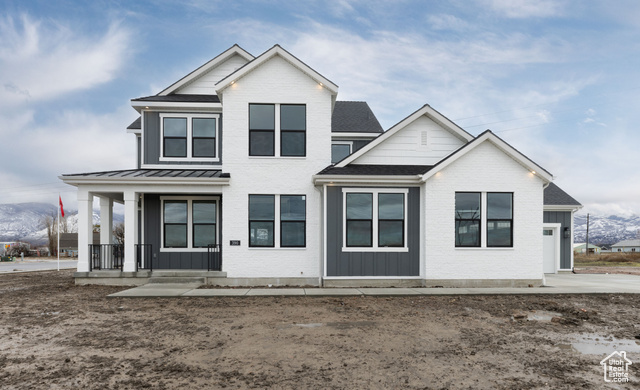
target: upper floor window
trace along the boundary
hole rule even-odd
[[[168,161],[182,160],[199,161],[218,161],[217,151],[218,147],[217,141],[218,137],[218,122],[219,116],[210,114],[160,114],[162,139],[161,144],[161,160]]]
[[[332,164],[336,163],[340,161],[346,157],[351,154],[352,142],[344,141],[333,141],[331,147],[331,162]]]
[[[306,153],[306,105],[300,104],[249,104],[249,156],[276,156],[276,151],[279,151],[279,156],[290,157],[304,157]]]

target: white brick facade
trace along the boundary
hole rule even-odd
[[[474,149],[428,179],[425,184],[425,219],[426,223],[425,240],[425,279],[542,279],[542,266],[543,181],[520,164],[505,154],[489,141],[485,141]],[[513,192],[513,248],[455,248],[455,192]],[[481,230],[487,231],[484,225]]]

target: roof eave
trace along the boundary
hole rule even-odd
[[[570,211],[574,212],[579,210],[583,208],[583,206],[581,205],[544,205],[543,208],[544,211]]]
[[[315,185],[326,184],[347,184],[351,183],[356,184],[410,184],[421,185],[421,175],[313,175],[312,179]]]
[[[185,185],[212,186],[229,185],[231,177],[197,178],[171,177],[165,177],[161,178],[155,177],[139,177],[133,178],[111,177],[86,177],[64,176],[58,176],[64,183],[73,186],[97,184],[108,184],[129,185],[133,184],[156,185]]]
[[[222,108],[222,103],[202,102],[164,102],[142,101],[137,101],[131,100],[131,104],[133,108],[140,113],[145,109],[192,109],[194,108],[210,110],[217,110]]]

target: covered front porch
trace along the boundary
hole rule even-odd
[[[221,205],[223,186],[228,185],[229,177],[217,171],[194,170],[182,171],[135,170],[76,175],[66,175],[61,178],[67,183],[77,186],[78,210],[78,262],[76,278],[127,278],[144,280],[153,277],[154,272],[161,270],[196,270],[200,272],[222,272],[221,231]],[[122,204],[124,208],[124,244],[115,243],[113,228],[114,204]],[[92,243],[94,227],[94,201],[99,198],[100,244]],[[113,284],[140,284],[131,280]],[[165,261],[169,257],[173,261]]]

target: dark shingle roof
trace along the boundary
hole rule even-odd
[[[160,96],[156,95],[132,99],[132,101],[138,101],[161,102],[182,102],[193,103],[197,102],[206,103],[220,103],[219,97],[216,95],[187,94],[170,94],[172,95]]]
[[[433,167],[429,165],[349,165],[345,167],[339,168],[332,165],[324,169],[317,174],[322,175],[377,175],[381,176],[402,175],[420,175],[425,173]]]
[[[126,128],[128,129],[133,129],[133,130],[137,129],[141,129],[141,117],[139,117]]]
[[[230,177],[229,173],[224,173],[220,170],[195,170],[173,169],[135,169],[133,170],[129,170],[109,171],[88,173],[70,174],[64,174],[63,177],[70,177],[117,178],[174,178],[178,177],[183,178],[226,178]]]
[[[336,101],[332,115],[332,132],[383,133],[382,127],[366,102],[352,101]]]
[[[572,206],[582,206],[580,203],[564,191],[555,184],[551,182],[544,191],[544,205],[558,205],[565,206],[563,205]]]

